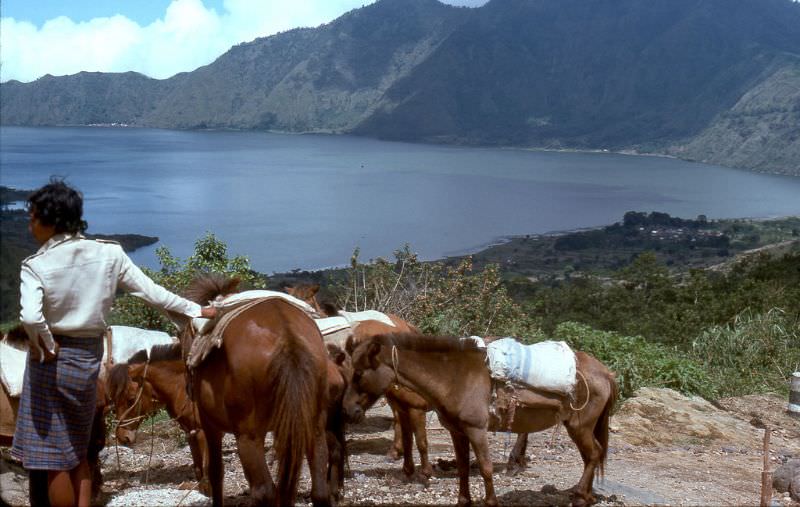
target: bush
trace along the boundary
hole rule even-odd
[[[351,259],[351,266],[344,279],[334,284],[332,292],[338,295],[338,305],[344,309],[352,311],[371,309],[398,315],[427,333],[463,336],[476,335],[530,336],[536,334],[537,328],[532,321],[510,297],[502,283],[498,267],[490,264],[481,272],[473,272],[471,258],[464,259],[457,266],[447,266],[441,262],[421,263],[407,245],[394,253],[395,261],[391,262],[381,258],[367,264],[359,262],[357,249]]]
[[[155,271],[144,268],[144,272],[157,283],[171,291],[179,294],[185,290],[194,277],[201,273],[217,273],[238,277],[242,280],[241,287],[262,288],[266,285],[264,278],[250,269],[249,260],[241,255],[229,259],[227,252],[227,246],[212,234],[209,233],[195,243],[194,253],[184,262],[173,256],[166,247],[159,247],[156,251],[161,266],[161,270]],[[111,323],[149,329],[156,329],[171,333],[175,328],[166,317],[140,299],[129,295],[118,297],[109,319]]]
[[[788,380],[793,372],[800,368],[800,325],[788,317],[784,311],[776,308],[762,314],[754,314],[749,309],[737,315],[731,324],[712,326],[699,335],[692,344],[693,353],[705,367],[717,385],[721,396],[735,396],[757,392],[775,391],[788,392]]]
[[[635,391],[642,387],[667,387],[688,395],[698,395],[712,400],[716,395],[716,389],[709,377],[699,364],[690,358],[685,357],[675,349],[647,342],[644,338],[637,336],[625,336],[614,332],[600,331],[579,323],[567,322],[557,326],[553,338],[557,340],[563,340],[576,350],[584,351],[594,356],[615,372],[622,399],[632,396]]]

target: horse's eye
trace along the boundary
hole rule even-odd
[[[360,382],[362,376],[362,372],[358,371],[355,371],[353,375],[353,382],[357,384]]]

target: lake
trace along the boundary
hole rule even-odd
[[[47,182],[51,175],[63,176],[83,192],[90,233],[137,233],[161,238],[157,245],[135,251],[131,256],[139,264],[157,268],[155,246],[164,245],[180,259],[192,254],[194,242],[211,231],[228,245],[229,255],[247,255],[254,269],[266,273],[347,265],[355,247],[361,248],[361,260],[388,256],[408,242],[423,260],[470,252],[510,235],[535,234],[605,225],[621,220],[625,211],[661,211],[684,218],[774,217],[800,214],[800,178],[762,174],[659,157],[631,156],[606,153],[570,153],[398,143],[344,136],[290,135],[255,132],[193,131],[98,127],[44,128],[1,127],[0,132],[0,185],[31,190]]]

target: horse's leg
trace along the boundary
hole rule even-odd
[[[414,436],[416,440],[417,448],[420,456],[421,466],[420,472],[427,481],[432,475],[432,466],[429,461],[427,436],[426,427],[426,411],[419,409],[413,408],[409,410],[409,414],[414,432]]]
[[[325,422],[326,416],[323,412],[320,416],[312,442],[306,453],[312,482],[311,491],[312,505],[315,507],[325,507],[331,505],[331,497],[328,486],[327,477],[329,458],[325,427]]]
[[[403,408],[397,408],[396,416],[400,423],[403,454],[403,465],[402,469],[407,480],[411,480],[413,476],[415,467],[414,468],[413,455],[411,450],[413,442],[412,424],[409,412]]]
[[[102,470],[100,465],[99,454],[105,446],[106,442],[106,429],[105,422],[104,407],[97,407],[95,413],[91,429],[89,445],[87,451],[87,459],[91,473],[91,498],[96,498],[100,493],[103,482]]]
[[[528,440],[528,433],[519,433],[516,442],[509,456],[506,468],[506,473],[509,475],[513,475],[525,470],[528,461],[526,455]]]
[[[198,482],[198,491],[206,496],[211,496],[208,474],[208,445],[205,438],[205,434],[203,430],[193,430],[188,433],[188,441],[192,457],[195,476]]]
[[[329,491],[332,501],[335,502],[340,499],[340,491],[343,486],[344,456],[344,445],[343,435],[334,428],[329,427],[326,432],[326,439],[328,450],[328,461],[329,459],[327,478]]]
[[[393,421],[393,429],[394,433],[393,438],[393,444],[387,453],[387,457],[392,460],[396,460],[403,456],[404,452],[402,437],[402,423],[399,414],[400,410],[396,401],[390,397],[386,397],[387,402],[392,411]]]
[[[453,442],[459,479],[459,493],[457,506],[464,507],[471,505],[471,497],[469,487],[469,439],[465,434],[451,430],[450,431]]]
[[[204,431],[208,448],[209,459],[208,466],[208,477],[210,485],[212,500],[213,507],[222,507],[223,503],[223,480],[222,443],[222,433],[216,430],[212,430],[204,425]]]
[[[484,503],[488,506],[497,506],[498,502],[495,493],[493,483],[493,465],[489,448],[487,433],[484,428],[477,428],[471,427],[466,429],[466,435],[473,448],[485,486],[485,496]]]
[[[265,457],[264,440],[265,435],[240,434],[236,436],[238,454],[246,478],[250,487],[250,493],[256,505],[274,505],[276,498],[275,486],[267,468]]]
[[[578,448],[584,462],[584,470],[579,482],[574,488],[572,504],[577,507],[593,504],[596,500],[592,493],[592,487],[595,471],[603,455],[602,450],[593,433],[595,418],[589,417],[578,418],[574,415],[564,423],[569,435]],[[591,425],[585,424],[589,422],[593,423]],[[584,422],[583,426],[580,421]]]

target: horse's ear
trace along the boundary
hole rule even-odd
[[[367,355],[371,369],[377,369],[379,366],[379,362],[377,356],[381,348],[381,344],[375,341],[369,343]]]
[[[313,296],[317,294],[320,289],[320,285],[317,283],[316,283],[309,286],[310,296]]]
[[[344,350],[338,345],[334,343],[327,343],[326,346],[330,357],[337,366],[341,366],[345,360],[347,356]]]
[[[355,346],[355,341],[353,336],[349,335],[346,340],[345,345],[345,350],[348,354],[352,356]]]

